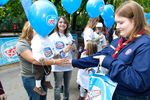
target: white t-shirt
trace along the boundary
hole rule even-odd
[[[102,47],[106,45],[107,45],[106,39],[104,35],[103,34],[99,32],[99,33],[98,35],[95,31],[94,34],[94,38],[97,38],[101,36],[104,37],[98,41],[97,44],[98,48],[98,52],[102,50],[103,48]]]
[[[39,35],[37,33],[33,38],[31,42],[31,45],[33,57],[35,60],[39,62],[39,61],[41,57],[46,58],[51,58],[55,55],[54,52],[54,50],[55,52],[54,47],[51,41],[48,37],[49,36],[43,37]]]
[[[49,36],[49,37],[52,41],[55,48],[55,51],[58,52],[62,51],[64,47],[65,48],[69,43],[69,41],[70,43],[73,39],[72,35],[69,33],[68,32],[68,36],[67,38],[64,34],[60,33],[59,32],[60,36],[59,37],[58,33],[54,32],[54,33]],[[55,72],[69,71],[73,69],[73,67],[71,66],[66,66],[62,67],[64,66],[52,65],[52,71]],[[66,54],[66,58],[68,59],[72,59],[72,50],[68,51],[70,52],[64,53]],[[62,57],[58,57],[56,58],[60,58]]]
[[[94,38],[94,33],[93,29],[89,28],[86,28],[83,34],[84,40],[84,46],[86,44],[88,40],[93,40]]]
[[[85,89],[89,90],[89,77],[88,70],[86,69],[78,69],[77,78],[77,83],[82,87]],[[81,55],[81,58],[86,57],[87,57],[87,54],[86,56],[83,52]]]

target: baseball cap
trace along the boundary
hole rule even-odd
[[[98,22],[96,26],[97,27],[103,27],[103,24],[99,22]]]

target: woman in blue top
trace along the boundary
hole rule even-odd
[[[119,32],[120,31],[121,38],[120,38],[113,40],[109,46],[103,49],[103,50],[92,56],[87,57],[75,60],[72,60],[72,66],[75,66],[79,68],[84,68],[96,66],[100,63],[105,68],[109,69],[109,75],[112,80],[117,82],[119,84],[118,85],[113,96],[113,100],[150,100],[150,32],[149,28],[146,23],[146,20],[144,16],[144,13],[140,5],[134,1],[127,1],[129,2],[125,2],[116,10],[115,15],[115,20],[117,24],[116,28]],[[94,58],[99,58],[99,61],[98,59]]]

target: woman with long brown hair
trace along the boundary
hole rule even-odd
[[[71,49],[66,50],[68,51],[64,53],[63,56],[59,56],[58,58],[63,58],[72,59],[72,51],[76,50],[75,49],[75,44],[72,43],[73,38],[70,32],[69,31],[69,23],[67,19],[63,16],[60,16],[58,20],[58,22],[55,28],[54,33],[51,34],[49,38],[52,39],[56,52],[60,52],[69,45],[71,45],[70,48]],[[73,68],[69,66],[61,67],[63,66],[53,65],[52,66],[52,70],[54,73],[55,84],[54,91],[54,100],[61,100],[61,94],[60,96],[62,84],[62,82],[64,86],[63,89],[63,100],[69,100],[69,90],[70,82],[72,74],[72,72]]]

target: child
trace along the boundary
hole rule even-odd
[[[36,92],[40,94],[41,95],[46,95],[46,93],[41,86],[42,80],[42,79],[45,75],[45,80],[43,81],[43,85],[47,86],[50,90],[51,89],[53,88],[50,82],[50,76],[51,68],[50,64],[49,66],[44,65],[44,62],[45,58],[51,59],[54,55],[54,52],[53,47],[49,38],[47,37],[49,36],[43,37],[35,33],[35,35],[32,40],[31,42],[31,46],[33,55],[33,58],[37,61],[43,65],[33,65],[35,78],[36,82],[36,84],[34,90]]]
[[[88,84],[89,80],[88,69],[79,69],[78,71],[77,78],[77,82],[80,86],[80,95],[78,99],[79,100],[84,100],[84,95],[86,91],[87,89],[88,91],[89,83]],[[87,57],[87,56],[95,54],[97,51],[97,43],[96,42],[88,41],[85,46],[85,50],[81,55],[81,57]]]
[[[103,35],[102,30],[103,29],[103,24],[100,22],[97,23],[95,32],[94,32],[94,35],[95,35],[95,41],[97,42],[97,46],[98,46],[98,51],[100,51],[107,46],[107,42],[106,42],[106,39],[105,36]],[[97,40],[97,41],[96,41]]]
[[[52,59],[52,57],[57,56],[61,56],[60,52],[65,53],[69,51],[71,47],[71,45],[69,45],[61,51],[57,53],[56,51],[54,55],[54,48],[53,43],[49,37],[48,36],[44,37],[43,37],[39,35],[35,32],[34,31],[35,35],[32,40],[31,42],[31,46],[32,50],[33,58],[37,61],[43,65],[33,65],[35,78],[36,82],[36,84],[34,90],[36,92],[41,95],[46,95],[46,93],[41,86],[42,80],[42,79],[45,75],[45,80],[43,81],[43,85],[49,87],[47,88],[51,89],[53,88],[50,82],[50,78],[51,66],[45,65],[45,60],[48,59]]]

